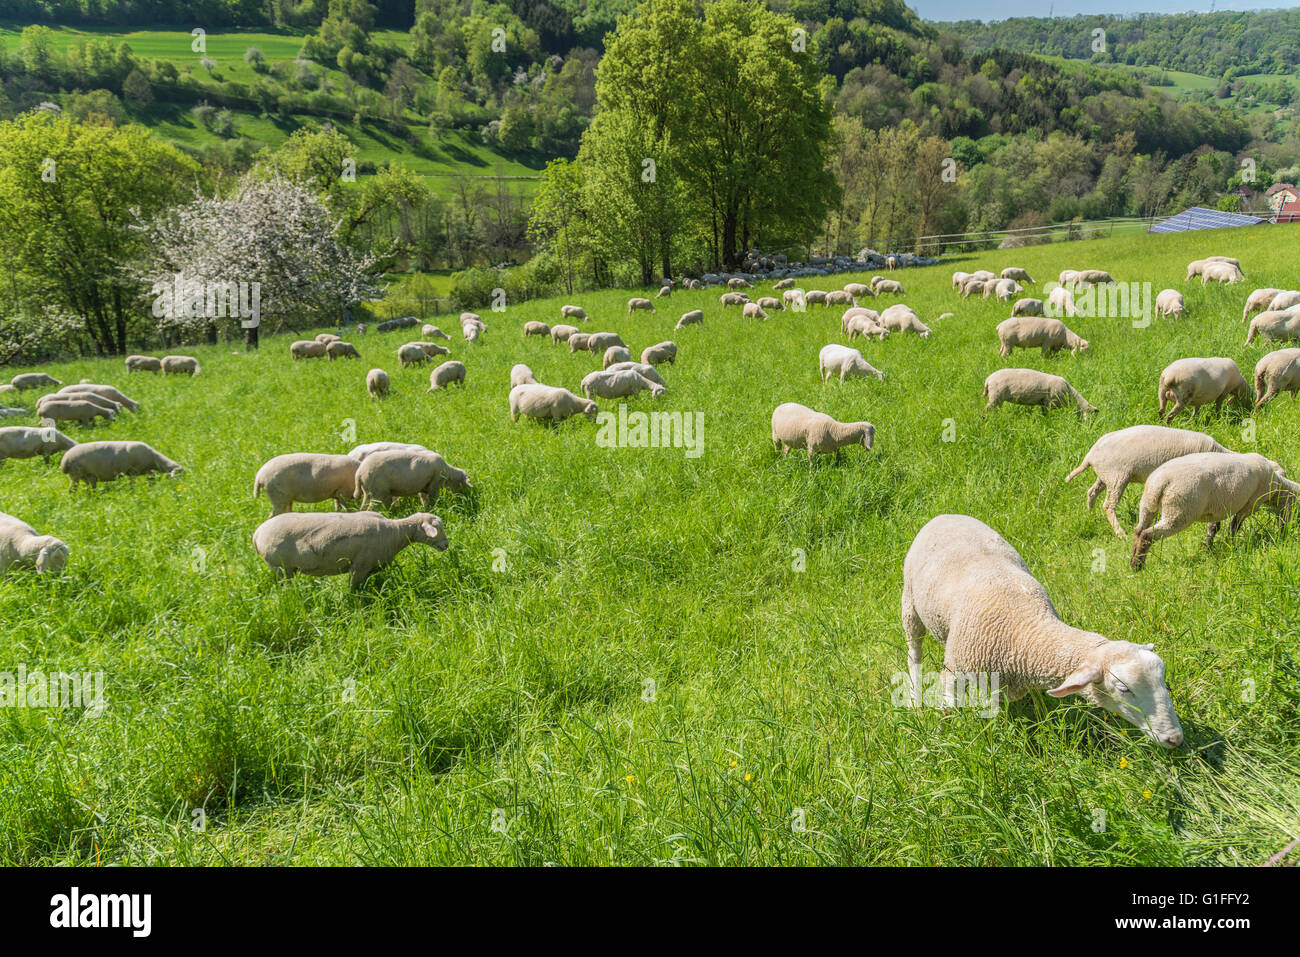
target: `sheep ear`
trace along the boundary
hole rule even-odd
[[[1058,698],[1080,693],[1089,685],[1101,679],[1101,670],[1095,665],[1086,665],[1063,679],[1061,685],[1056,688],[1048,690],[1047,694]]]
[[[421,527],[427,535],[433,538],[437,537],[439,533],[439,527],[432,521],[425,521],[421,523]]]
[[[1154,643],[1141,644],[1140,647],[1146,650],[1150,651],[1154,651],[1155,647]]]

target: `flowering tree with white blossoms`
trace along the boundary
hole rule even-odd
[[[170,208],[140,226],[146,241],[146,255],[133,271],[146,286],[159,327],[188,332],[204,331],[214,339],[219,320],[238,322],[245,330],[249,349],[256,348],[262,314],[303,326],[313,317],[335,320],[344,308],[381,297],[375,255],[362,254],[342,243],[338,236],[339,222],[316,193],[277,174],[259,177],[246,176],[229,196],[199,196],[191,203]]]

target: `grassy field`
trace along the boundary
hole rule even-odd
[[[107,706],[98,717],[73,709],[4,708],[0,714],[0,860],[5,863],[1034,864],[1260,864],[1295,836],[1300,806],[1298,541],[1272,517],[1252,517],[1239,537],[1202,551],[1198,528],[1157,544],[1143,573],[1128,570],[1129,546],[1083,505],[1089,479],[1062,480],[1099,435],[1155,418],[1155,385],[1162,366],[1183,355],[1233,356],[1247,375],[1267,347],[1243,348],[1242,302],[1254,286],[1294,287],[1297,226],[1102,240],[998,252],[898,274],[923,320],[951,311],[928,340],[899,335],[861,347],[888,380],[819,384],[816,352],[839,337],[838,310],[783,314],[757,326],[718,306],[717,291],[677,293],[653,315],[625,316],[626,290],[579,295],[595,329],[619,331],[634,350],[671,337],[681,348],[656,409],[703,413],[703,452],[600,446],[586,418],[552,429],[508,419],[506,396],[510,365],[526,361],[541,381],[574,388],[597,361],[519,332],[525,320],[557,321],[559,299],[490,312],[483,344],[449,343],[470,370],[464,390],[426,395],[426,372],[396,367],[403,332],[358,336],[362,362],[290,362],[286,338],[268,338],[255,356],[235,346],[193,348],[204,369],[195,380],[126,374],[119,358],[49,368],[60,380],[113,382],[144,404],[109,426],[68,429],[77,439],[144,439],[188,468],[181,478],[126,480],[69,495],[63,475],[35,459],[4,464],[0,508],[66,540],[73,554],[62,577],[12,573],[0,580],[4,670],[104,671]],[[1157,645],[1188,740],[1177,752],[1157,749],[1127,724],[1078,703],[1031,695],[987,720],[973,710],[895,707],[893,683],[907,668],[899,605],[903,556],[919,527],[939,512],[965,512],[989,523],[1018,547],[1069,623]],[[289,451],[337,452],[378,439],[422,442],[471,473],[477,493],[435,501],[452,545],[445,553],[414,546],[357,592],[342,577],[276,583],[249,540],[269,508],[251,496],[252,476],[266,458]],[[960,301],[949,287],[951,270],[1023,264],[1042,283],[1068,265],[1186,290],[1189,314],[1183,321],[1072,320],[1092,348],[1077,358],[1022,352],[1000,360],[993,327],[1008,311],[997,302]],[[777,459],[770,444],[770,411],[789,400],[877,426],[875,449],[848,448],[839,460]],[[1009,407],[982,416],[981,381],[1004,364],[1063,373],[1102,412],[1088,420]],[[1283,397],[1250,422],[1231,412],[1197,421],[1223,443],[1300,467],[1300,406]],[[1186,261],[1209,253],[1240,256],[1249,282],[1227,289],[1182,283]],[[364,395],[369,367],[388,369],[395,393],[380,403]],[[676,317],[699,306],[707,322],[673,333]],[[1130,488],[1119,514],[1131,530],[1138,494]],[[927,641],[925,668],[941,668],[939,646]]]

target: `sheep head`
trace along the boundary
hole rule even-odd
[[[1140,645],[1126,641],[1107,641],[1093,649],[1073,673],[1063,678],[1059,686],[1047,692],[1055,698],[1079,693],[1091,702],[1123,718],[1144,731],[1147,736],[1166,748],[1177,748],[1183,741],[1183,731],[1165,683],[1165,662],[1155,653],[1153,644]]]

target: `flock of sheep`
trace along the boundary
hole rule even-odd
[[[1164,664],[1153,648],[1074,629],[1059,619],[1044,589],[1009,543],[991,528],[965,515],[939,515],[919,531],[905,559],[901,614],[912,668],[920,668],[923,635],[932,633],[944,646],[946,699],[954,703],[956,674],[997,673],[1011,698],[1037,688],[1056,696],[1076,694],[1123,717],[1167,748],[1182,743],[1182,731],[1164,682]],[[1104,514],[1117,536],[1126,536],[1115,512],[1128,483],[1144,483],[1130,562],[1138,571],[1153,543],[1199,522],[1207,523],[1207,547],[1225,519],[1233,534],[1254,511],[1266,507],[1289,517],[1300,491],[1279,464],[1257,454],[1232,452],[1204,433],[1167,426],[1181,410],[1232,402],[1260,409],[1281,392],[1300,393],[1300,347],[1265,354],[1256,366],[1253,392],[1231,358],[1187,357],[1167,365],[1158,378],[1160,425],[1135,425],[1100,437],[1066,481],[1092,469],[1097,478],[1086,494],[1089,509],[1104,490]],[[253,545],[268,565],[282,576],[350,574],[356,586],[412,543],[449,547],[441,518],[425,510],[394,519],[368,509],[417,496],[425,509],[441,492],[465,493],[474,488],[467,474],[427,447],[401,441],[361,445],[344,455],[303,452],[279,455],[264,463],[253,478],[253,497],[265,496],[273,514],[254,531]],[[675,362],[679,347],[669,340],[646,347],[637,360],[617,333],[579,331],[588,315],[580,306],[563,305],[559,324],[524,323],[523,337],[540,336],[600,358],[601,366],[583,377],[577,392],[537,381],[528,365],[516,364],[510,371],[509,415],[554,424],[579,414],[595,419],[598,399],[625,399],[646,391],[655,399],[668,388],[657,367]],[[62,456],[60,467],[74,486],[152,472],[178,475],[182,467],[142,442],[75,442],[52,426],[64,420],[86,424],[139,406],[113,386],[81,383],[42,396],[35,405],[42,427],[0,427],[0,459]],[[1081,353],[1090,346],[1051,313],[1075,316],[1074,292],[1114,281],[1102,270],[1064,270],[1048,299],[1014,298],[1035,282],[1024,269],[1009,267],[1001,272],[953,273],[952,286],[963,298],[979,293],[1011,304],[1011,316],[995,327],[1001,357],[1022,348]],[[892,334],[932,335],[915,311],[901,302],[876,311],[860,301],[906,294],[900,281],[878,277],[837,290],[799,290],[790,278],[774,284],[780,295],[749,299],[747,279],[731,276],[720,304],[758,322],[780,311],[844,307],[839,328],[846,339],[880,340]],[[771,413],[772,443],[779,454],[798,448],[811,458],[856,444],[871,450],[877,429],[868,421],[843,422],[798,403],[782,403]],[[984,382],[985,413],[1007,402],[1040,408],[1073,407],[1080,416],[1097,411],[1064,377],[1009,367],[993,372]],[[26,567],[58,573],[69,558],[66,544],[0,513],[0,569]],[[1248,338],[1300,339],[1300,291],[1258,288],[1247,298],[1242,321],[1254,316]],[[886,378],[854,347],[832,342],[818,352],[821,381]],[[449,355],[449,334],[424,324],[421,338],[395,350],[401,368]],[[329,333],[290,344],[292,360],[361,358],[355,346]],[[1238,260],[1212,256],[1189,264],[1187,278],[1236,284],[1244,279]],[[198,362],[188,356],[129,356],[127,370],[199,374]],[[430,371],[430,393],[466,382],[466,363],[448,359]],[[29,372],[0,387],[0,394],[63,386],[48,375]],[[1175,318],[1187,312],[1181,293],[1167,288],[1156,297],[1158,314]],[[489,327],[477,313],[460,315],[463,340],[478,343]],[[390,392],[389,374],[376,367],[365,375],[366,391],[378,400]],[[652,299],[630,298],[627,313],[658,312]],[[293,505],[333,501],[334,512],[293,512]],[[676,330],[704,322],[703,309],[682,314]],[[407,328],[418,321],[406,316],[379,327]],[[24,409],[0,409],[0,418],[31,414]],[[674,283],[666,280],[657,298],[671,297]]]

